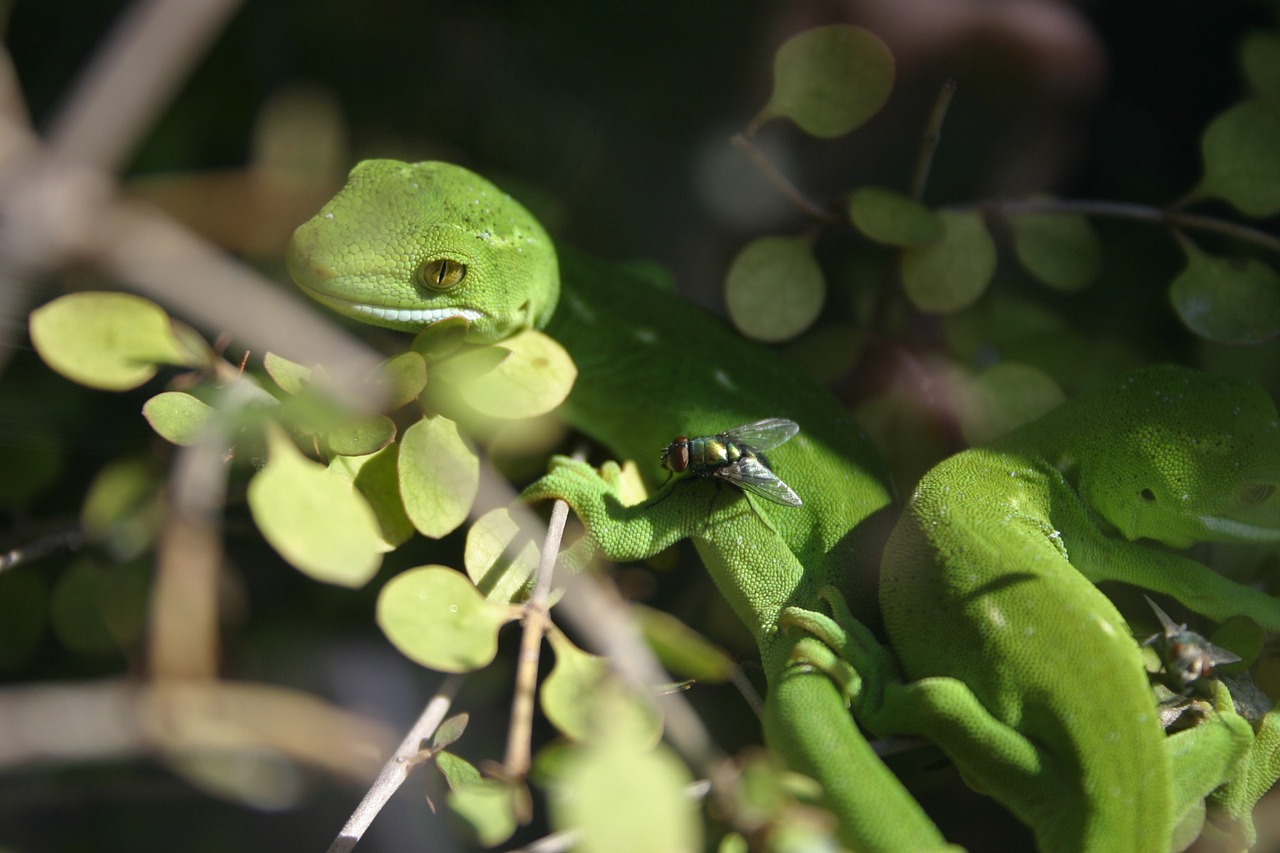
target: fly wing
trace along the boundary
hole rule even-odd
[[[776,447],[787,441],[799,432],[799,426],[792,420],[781,418],[768,418],[733,428],[721,433],[719,437],[730,442],[747,445],[755,450],[767,451]]]
[[[803,504],[801,498],[769,468],[763,464],[753,455],[748,454],[741,457],[731,464],[715,470],[715,475],[743,489],[764,499],[787,506],[799,507]]]

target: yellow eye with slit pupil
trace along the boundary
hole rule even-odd
[[[467,269],[466,265],[447,258],[440,258],[427,261],[421,268],[420,277],[422,281],[426,286],[436,290],[447,290],[458,285],[465,277]]]

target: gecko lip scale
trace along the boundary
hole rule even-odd
[[[1198,518],[1206,529],[1222,534],[1227,534],[1240,541],[1265,542],[1280,540],[1280,530],[1256,525],[1252,525],[1216,516],[1205,515]]]
[[[373,320],[392,323],[427,325],[452,317],[462,317],[473,322],[487,317],[484,313],[473,309],[450,307],[431,309],[384,306],[358,302],[336,296],[318,288],[300,285],[302,290],[320,302],[329,306],[340,313],[359,318],[369,318]]]

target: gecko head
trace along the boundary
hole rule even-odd
[[[1087,415],[1095,421],[1095,429],[1084,426],[1094,448],[1079,451],[1080,489],[1086,501],[1129,539],[1150,538],[1178,548],[1205,541],[1280,541],[1280,416],[1266,392],[1248,383],[1178,367],[1160,366],[1131,374],[1115,388],[1098,396],[1099,409]]]
[[[414,332],[445,318],[460,316],[470,320],[469,339],[479,342],[497,341],[526,328],[542,328],[554,311],[559,292],[559,271],[554,245],[537,220],[518,203],[489,182],[461,167],[436,161],[411,164],[389,160],[369,160],[355,166],[342,190],[292,235],[286,256],[290,274],[304,292],[339,313],[378,326]]]

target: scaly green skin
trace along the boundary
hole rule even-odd
[[[857,551],[856,528],[892,498],[885,465],[843,407],[819,386],[803,379],[768,351],[746,342],[703,311],[648,282],[585,258],[563,254],[560,284],[554,247],[534,218],[481,178],[449,164],[367,161],[354,168],[347,187],[296,233],[289,252],[290,273],[307,292],[345,315],[410,332],[423,327],[422,318],[371,317],[364,304],[455,313],[459,308],[484,312],[470,327],[476,340],[495,341],[523,327],[541,325],[570,351],[580,375],[563,411],[572,423],[622,457],[640,461],[651,481],[661,480],[657,454],[678,435],[703,436],[766,417],[790,417],[801,432],[770,456],[777,472],[805,501],[797,508],[746,500],[742,492],[707,481],[673,483],[662,499],[640,507],[624,508],[609,483],[587,465],[560,460],[550,475],[529,489],[529,499],[563,497],[584,518],[602,552],[617,561],[642,559],[683,538],[691,538],[722,592],[758,641],[768,682],[765,734],[797,769],[816,778],[839,821],[841,841],[860,851],[925,851],[944,847],[940,834],[871,749],[856,727],[841,692],[827,676],[792,658],[791,649],[802,636],[780,633],[778,619],[784,606],[816,606],[816,592],[842,568],[867,562]],[[467,265],[467,275],[453,288],[439,289],[421,274],[425,263],[443,258]]]
[[[1119,612],[1093,584],[1115,580],[1164,594],[1215,620],[1246,614],[1270,631],[1280,631],[1280,601],[1215,575],[1204,565],[1149,543],[1149,539],[1179,548],[1200,541],[1280,541],[1280,423],[1273,402],[1256,388],[1181,368],[1159,366],[1132,374],[1111,389],[1078,398],[987,448],[969,450],[942,462],[922,478],[889,541],[882,564],[881,604],[889,639],[909,682],[886,686],[884,695],[854,706],[861,720],[876,733],[919,734],[933,739],[954,759],[970,783],[1001,801],[1033,829],[1043,851],[1168,851],[1175,825],[1215,787],[1234,778],[1254,740],[1252,729],[1228,708],[1186,733],[1164,737],[1137,643]],[[1236,816],[1252,805],[1236,802]]]

